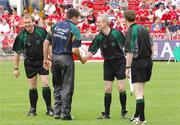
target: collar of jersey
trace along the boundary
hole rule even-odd
[[[76,24],[71,21],[72,20],[67,19],[65,21],[69,22],[75,25]]]

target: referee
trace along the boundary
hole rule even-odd
[[[34,21],[33,17],[29,15],[25,15],[24,18],[24,22],[25,28],[21,33],[16,36],[15,42],[13,46],[13,50],[15,51],[15,59],[14,74],[17,79],[20,75],[19,67],[20,57],[20,53],[23,53],[25,59],[24,60],[24,66],[29,85],[29,98],[31,107],[29,112],[28,113],[29,116],[35,116],[36,114],[36,107],[38,98],[37,85],[37,75],[38,73],[40,77],[43,85],[42,92],[43,97],[45,101],[47,110],[46,114],[52,116],[53,116],[53,110],[51,106],[51,93],[50,88],[48,84],[48,77],[49,71],[43,68],[43,43],[45,39],[47,34],[46,30],[43,29],[34,25]]]
[[[88,58],[92,55],[96,54],[99,48],[101,51],[101,53],[104,58],[103,70],[104,72],[104,84],[105,88],[104,101],[104,106],[105,110],[100,114],[102,115],[96,119],[110,119],[110,108],[112,97],[112,87],[114,79],[115,77],[118,81],[119,101],[120,101],[121,107],[121,112],[120,114],[122,118],[125,118],[127,112],[126,109],[126,100],[127,98],[125,88],[125,77],[126,79],[125,72],[125,68],[126,62],[123,49],[125,41],[125,38],[122,32],[116,30],[109,27],[109,23],[107,14],[103,14],[97,17],[97,25],[98,29],[100,32],[95,38],[92,42],[89,48],[87,58]]]
[[[126,24],[128,28],[128,30],[125,36],[126,38],[125,46],[126,58],[126,76],[130,78],[129,74],[131,70],[132,83],[133,83],[135,98],[136,96],[136,110],[134,115],[132,119],[130,120],[135,124],[139,124],[143,125],[146,124],[145,118],[144,107],[145,109],[144,91],[145,83],[150,80],[153,63],[151,58],[152,52],[152,40],[150,39],[150,35],[148,31],[142,26],[136,24],[135,21],[136,16],[134,11],[128,10],[124,12],[124,19]]]

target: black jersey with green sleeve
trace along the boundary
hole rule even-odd
[[[34,32],[32,33],[28,33],[25,28],[20,34],[17,35],[17,36],[14,43],[13,47],[13,51],[14,51],[19,54],[22,53],[23,53],[24,57],[29,59],[32,60],[42,60],[43,58],[43,43],[46,37],[47,33],[48,32],[44,29],[40,27],[35,26],[34,28]]]
[[[125,47],[125,52],[128,52],[133,53],[133,59],[142,59],[151,57],[152,52],[151,47],[153,43],[152,42],[152,38],[151,40],[150,35],[148,31],[143,26],[139,25],[138,25],[134,23],[134,24],[131,25],[128,30],[126,34],[125,33],[126,38]]]
[[[88,50],[90,52],[94,55],[98,50],[99,48],[101,51],[101,53],[105,60],[107,60],[111,59],[124,57],[124,53],[123,49],[125,42],[125,38],[122,32],[119,31],[114,29],[111,29],[110,33],[108,34],[110,35],[106,35],[101,32],[98,34],[92,42]]]

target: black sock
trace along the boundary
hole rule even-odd
[[[119,92],[119,97],[120,103],[122,108],[121,111],[126,111],[126,99],[127,101],[126,91],[122,92]]]
[[[110,109],[111,101],[111,93],[105,93],[104,99],[105,113],[107,115],[111,114],[110,113]]]
[[[51,92],[50,87],[43,87],[42,90],[42,94],[46,104],[47,110],[50,106],[51,108]]]
[[[136,99],[137,110],[139,118],[140,116],[140,121],[144,121],[145,119],[144,110],[145,106],[144,99],[138,99],[137,101]]]
[[[140,121],[145,121],[145,113],[144,115],[145,103],[143,98],[142,100],[139,104],[139,110],[140,108],[139,112],[140,116]]]
[[[139,115],[138,108],[138,104],[136,100],[136,108],[134,116],[134,118],[137,118]]]
[[[30,89],[29,92],[29,97],[31,108],[34,108],[36,112],[36,108],[38,97],[37,89],[36,88],[34,89]]]

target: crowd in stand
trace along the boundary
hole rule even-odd
[[[21,16],[17,15],[16,8],[9,7],[9,4],[4,5],[0,3],[0,45],[2,49],[0,53],[4,51],[5,53],[12,52],[11,50],[14,40],[15,36],[24,28],[23,23],[22,16],[28,13],[31,13],[35,20],[35,24],[46,29],[48,32],[52,25],[57,22],[65,19],[65,13],[67,9],[73,7],[80,10],[81,14],[81,19],[78,21],[81,22],[77,25],[81,32],[83,39],[87,39],[93,37],[98,31],[96,25],[96,18],[99,14],[106,13],[108,14],[110,22],[110,26],[119,30],[125,32],[127,28],[124,24],[123,20],[123,16],[122,14],[124,10],[128,9],[128,0],[106,0],[99,6],[99,10],[95,10],[94,6],[95,2],[94,0],[44,0],[43,5],[43,9],[40,9],[39,4],[40,0],[31,0],[31,4],[33,8],[33,12],[30,12],[29,8],[30,4],[28,0],[24,0],[24,10]],[[170,40],[175,39],[180,39],[180,0],[142,0],[139,4],[136,11],[137,15],[137,23],[143,25],[151,32],[153,39],[166,39]],[[40,16],[40,13],[43,13],[43,16]]]

